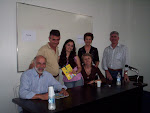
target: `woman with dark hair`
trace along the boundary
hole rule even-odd
[[[105,78],[98,67],[96,69],[96,67],[92,65],[92,55],[88,53],[86,53],[82,55],[83,64],[81,73],[82,73],[84,80],[84,85],[90,84],[97,83],[97,81],[102,80],[101,81],[102,83],[106,83],[106,79]],[[98,77],[99,76],[100,79],[98,80]],[[97,77],[97,73],[98,75]]]
[[[59,66],[62,68],[68,64],[70,64],[72,68],[73,69],[71,73],[74,74],[75,74],[77,75],[72,78],[73,79],[68,80],[66,76],[64,74],[63,72],[64,77],[63,78],[64,84],[65,84],[67,88],[71,88],[79,86],[82,86],[83,84],[83,78],[81,73],[80,73],[82,68],[81,66],[79,57],[76,54],[76,50],[74,41],[72,39],[68,39],[68,41],[67,39],[63,46],[59,60]]]
[[[97,48],[96,48],[92,46],[91,45],[92,41],[94,38],[93,34],[88,32],[89,33],[85,33],[84,35],[84,39],[85,45],[79,49],[78,54],[79,57],[81,62],[83,63],[82,58],[81,60],[82,55],[86,53],[90,53],[92,56],[92,62],[96,68],[97,66],[98,68],[99,62],[99,57]]]

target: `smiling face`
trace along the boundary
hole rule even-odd
[[[92,58],[89,56],[83,56],[83,61],[85,65],[92,65]]]
[[[35,63],[34,66],[35,64],[35,68],[37,72],[37,73],[41,75],[45,69],[46,67],[46,59],[45,58],[41,56],[37,56],[36,61],[35,59]]]
[[[90,45],[92,42],[92,37],[90,36],[86,36],[84,42],[85,40],[85,45]]]
[[[112,34],[110,37],[110,40],[113,45],[114,45],[118,44],[119,38],[120,37],[116,34]]]
[[[74,43],[73,42],[69,42],[65,45],[66,51],[67,52],[71,52],[72,51],[74,47]]]
[[[56,36],[52,35],[49,37],[49,41],[51,41],[49,43],[52,48],[56,48],[58,45],[60,40],[60,36]]]

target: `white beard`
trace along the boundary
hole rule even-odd
[[[43,72],[44,71],[45,71],[45,67],[44,69],[42,72],[37,69],[39,68],[34,67],[37,72],[37,73],[42,74]]]

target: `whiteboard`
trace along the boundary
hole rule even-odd
[[[49,41],[48,36],[49,38],[49,32],[53,29],[57,29],[60,31],[61,37],[59,46],[59,54],[61,51],[62,47],[64,43],[67,39],[72,39],[75,41],[76,47],[76,52],[80,47],[84,45],[83,36],[86,32],[92,32],[92,17],[68,12],[56,10],[53,9],[36,6],[31,5],[22,3],[17,3],[17,53],[17,67],[18,72],[22,72],[28,69],[29,66],[31,62],[36,55],[40,47],[44,45]]]

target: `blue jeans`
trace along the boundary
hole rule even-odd
[[[122,70],[118,71],[113,71],[109,69],[108,70],[111,75],[113,79],[112,83],[116,83],[118,73],[120,73],[121,77],[121,81],[122,79]]]
[[[79,86],[83,86],[83,79],[81,78],[80,80],[76,81],[68,82],[64,82],[64,84],[67,88],[71,88]]]

